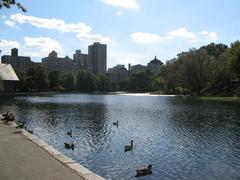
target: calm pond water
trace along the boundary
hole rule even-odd
[[[172,179],[240,179],[240,107],[238,103],[206,102],[177,97],[147,96],[121,95],[95,95],[73,94],[62,94],[60,95],[38,96],[7,98],[9,99],[1,98],[0,103],[0,113],[4,113],[8,110],[15,113],[18,121],[26,121],[27,127],[33,130],[34,134],[47,142],[57,149],[98,174],[108,179],[134,179],[147,180]],[[143,164],[153,164],[153,174],[143,177],[134,178],[136,166]],[[129,144],[131,140],[134,140],[134,147],[132,151],[128,152],[124,152],[124,145]],[[64,149],[64,142],[73,142],[75,145],[75,151]],[[73,138],[69,137],[66,132],[70,130],[73,130]],[[117,127],[112,124],[119,120],[119,126]]]

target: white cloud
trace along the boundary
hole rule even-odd
[[[11,27],[15,27],[15,22],[8,20],[6,20],[5,23],[6,25]]]
[[[136,32],[131,35],[131,36],[134,42],[139,43],[152,43],[161,41],[162,39],[159,35],[155,34],[146,33],[140,32]]]
[[[97,42],[104,43],[106,44],[111,42],[110,38],[109,37],[105,37],[99,34],[77,34],[77,37],[82,40],[85,40],[93,42]]]
[[[116,14],[117,16],[121,16],[123,12],[122,11],[118,11]]]
[[[210,42],[214,42],[212,41],[218,40],[218,36],[216,32],[209,32],[205,30],[201,32],[200,31],[199,35],[203,41]]]
[[[47,56],[50,52],[54,50],[61,53],[63,50],[60,43],[59,42],[48,37],[39,37],[35,38],[29,37],[25,37],[24,40],[24,51],[26,52],[25,54],[35,57],[40,57]]]
[[[93,40],[101,42],[103,41],[110,42],[110,38],[102,36],[103,35],[97,34],[92,34],[91,31],[92,31],[91,27],[87,25],[84,23],[78,22],[80,23],[66,23],[62,20],[53,18],[51,19],[41,18],[30,16],[23,15],[19,13],[18,13],[14,15],[11,15],[10,20],[13,22],[21,24],[28,23],[36,27],[41,28],[47,29],[54,30],[64,33],[68,32],[75,33],[77,37],[81,39],[82,40]]]
[[[19,48],[20,44],[18,42],[10,40],[0,40],[0,48],[3,49],[4,49]]]
[[[172,40],[177,38],[181,38],[185,40],[186,40],[187,43],[200,42],[212,42],[218,40],[218,36],[216,32],[209,32],[205,30],[196,33],[188,31],[187,28],[183,27],[178,28],[178,29],[168,32],[166,36],[161,37],[160,35],[156,34],[152,34],[144,32],[136,32],[131,35],[131,38],[137,43],[150,43],[159,42],[162,40]]]
[[[185,28],[183,27],[181,27],[176,30],[170,31],[167,35],[168,39],[169,38],[179,37],[189,39],[193,40],[191,39],[196,39],[196,37],[195,33],[189,31]]]
[[[108,4],[114,6],[123,8],[128,9],[138,9],[139,5],[137,4],[137,0],[102,0],[104,4]]]

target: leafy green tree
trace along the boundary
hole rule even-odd
[[[153,82],[154,76],[151,72],[147,70],[148,71],[144,71],[137,73],[132,74],[129,80],[129,90],[131,91],[142,92],[146,92],[154,90],[154,84]]]
[[[25,83],[25,85],[28,91],[42,91],[47,90],[48,86],[48,77],[45,68],[42,66],[40,65],[33,68],[30,68],[28,71]]]
[[[0,93],[4,92],[3,82],[0,78]]]
[[[73,73],[69,73],[64,75],[62,80],[63,82],[62,81],[63,86],[67,91],[71,91],[75,89],[75,75],[74,77]]]
[[[21,11],[26,12],[28,11],[23,7],[21,3],[17,2],[14,0],[0,0],[0,9],[4,8],[8,8],[8,9],[12,7],[13,6],[15,6],[21,10]]]
[[[228,55],[230,62],[230,70],[232,74],[233,78],[237,78],[240,79],[240,41],[236,41],[232,43],[231,44],[231,49],[230,47]]]
[[[49,85],[52,90],[54,90],[58,89],[58,88],[61,84],[61,76],[59,71],[50,71],[48,75]]]
[[[217,44],[213,43],[210,43],[210,44],[206,46],[203,46],[199,49],[203,49],[206,50],[209,56],[214,56],[216,58],[218,57],[227,51],[228,47],[227,45],[221,43]]]
[[[85,71],[80,71],[77,76],[76,89],[80,91],[87,92],[96,91],[98,88],[98,82],[99,84],[97,76],[92,73]]]
[[[100,75],[99,78],[99,90],[103,92],[106,92],[111,91],[111,82],[109,78],[105,75]]]

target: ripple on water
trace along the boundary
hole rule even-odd
[[[153,174],[139,179],[155,180],[162,179],[220,179],[223,177],[227,179],[240,179],[239,173],[240,167],[240,123],[239,119],[240,115],[240,107],[233,104],[209,103],[172,97],[131,96],[111,95],[84,95],[70,94],[64,95],[25,97],[19,97],[14,100],[0,101],[0,113],[5,113],[5,108],[16,114],[16,118],[20,121],[26,121],[27,126],[34,131],[34,133],[60,151],[89,168],[93,171],[109,179],[134,179],[136,166],[142,164],[153,164]],[[128,152],[124,152],[124,145],[129,144],[132,138],[134,141],[134,147],[132,151]],[[73,142],[76,147],[74,151],[65,149],[64,142]],[[73,137],[66,135],[69,130],[73,130]],[[112,122],[119,121],[119,127],[113,126]]]

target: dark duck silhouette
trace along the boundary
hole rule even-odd
[[[4,117],[5,117],[9,116],[9,111],[6,112],[8,113],[1,115]]]
[[[71,130],[67,132],[67,136],[68,134],[71,138],[72,136],[72,130]]]
[[[118,126],[118,121],[114,122],[113,121],[113,125]]]
[[[15,127],[18,129],[21,129],[25,127],[25,122],[22,123]]]
[[[74,150],[75,146],[73,143],[67,143],[65,142],[64,144],[66,149],[70,149]]]
[[[138,167],[136,171],[137,172],[136,177],[143,176],[150,174],[152,174],[152,165],[150,164],[151,165],[146,166],[148,165],[143,165]]]
[[[124,148],[125,153],[127,151],[131,151],[133,148],[133,142],[135,141],[131,140],[131,144],[129,145],[125,145]]]

